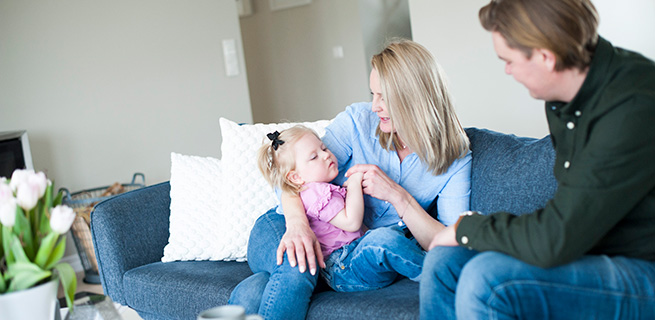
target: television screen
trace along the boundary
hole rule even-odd
[[[10,132],[0,132],[0,177],[5,177],[10,178],[15,169],[33,169],[29,144],[26,131],[12,131]]]

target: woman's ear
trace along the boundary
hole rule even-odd
[[[286,176],[286,179],[292,183],[298,185],[303,185],[304,183],[303,179],[300,176],[295,170],[292,170],[288,172]]]

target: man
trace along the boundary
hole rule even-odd
[[[485,216],[470,212],[435,236],[424,264],[420,290],[422,318],[496,319],[500,318],[551,319],[655,319],[655,126],[655,63],[636,53],[617,48],[597,34],[598,14],[589,0],[494,0],[479,11],[482,27],[490,31],[496,53],[506,64],[505,71],[526,87],[533,97],[545,101],[547,118],[556,154],[554,173],[559,185],[553,200],[532,214],[517,216],[502,212]]]

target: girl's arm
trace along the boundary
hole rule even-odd
[[[362,186],[363,173],[357,173],[350,176],[346,183],[347,187],[347,190],[344,209],[339,212],[333,219],[328,221],[333,225],[345,231],[354,232],[361,230],[364,212],[364,204]]]
[[[291,266],[295,267],[297,258],[298,268],[301,273],[305,272],[307,264],[312,275],[316,274],[317,267],[316,262],[318,261],[320,267],[325,268],[325,264],[320,245],[315,234],[310,228],[302,202],[299,196],[283,193],[281,199],[283,209],[286,223],[286,231],[281,240],[277,250],[277,264],[282,265],[284,254],[286,252]]]
[[[360,164],[352,167],[347,171],[346,176],[354,175],[356,173],[364,173],[362,184],[363,192],[378,199],[387,201],[393,205],[399,216],[412,233],[414,237],[424,250],[428,250],[431,241],[438,232],[445,228],[443,224],[436,220],[427,213],[414,198],[412,195],[385,174],[380,168],[375,165],[364,165]]]

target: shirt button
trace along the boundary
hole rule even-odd
[[[461,243],[465,245],[468,244],[469,240],[467,236],[462,236],[461,239]]]
[[[342,265],[340,267],[342,270],[346,268],[344,267],[346,266]]]
[[[573,129],[575,128],[575,124],[572,122],[568,122],[567,124],[567,128],[572,130]]]
[[[583,113],[579,110],[575,111],[575,116],[580,117],[582,114]]]
[[[570,167],[570,163],[569,161],[565,161],[564,164],[564,168],[567,169]]]
[[[398,226],[402,227],[404,225],[403,221],[398,221],[397,225],[398,223]]]

